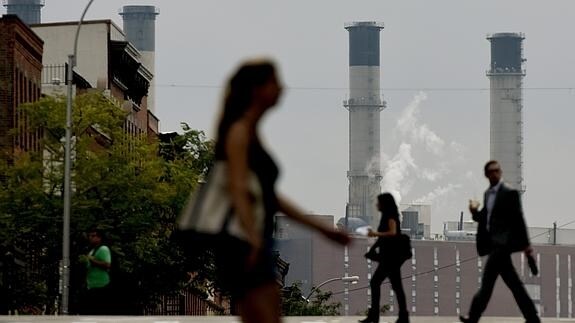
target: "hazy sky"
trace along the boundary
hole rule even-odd
[[[111,19],[122,26],[118,10],[126,4],[156,5],[160,10],[156,26],[156,114],[161,119],[161,131],[178,131],[180,122],[187,122],[194,128],[203,129],[211,136],[225,80],[241,59],[254,55],[269,55],[277,60],[287,89],[277,109],[267,116],[262,132],[282,169],[279,189],[312,213],[334,215],[337,219],[344,215],[348,184],[348,113],[341,104],[348,95],[348,36],[343,23],[355,21],[383,21],[386,27],[381,34],[381,86],[388,108],[381,112],[381,130],[383,189],[394,191],[406,203],[417,200],[432,203],[432,232],[441,232],[443,220],[456,220],[461,211],[466,211],[468,197],[480,198],[487,184],[482,173],[483,164],[489,159],[489,81],[485,74],[489,66],[490,43],[485,38],[489,32],[523,32],[526,76],[524,82],[524,177],[527,190],[523,197],[528,226],[551,226],[554,220],[560,226],[573,220],[573,208],[569,203],[575,182],[574,120],[575,116],[575,42],[573,37],[575,1],[484,0],[480,1],[441,0],[339,1],[335,0],[287,1],[259,0],[159,0],[125,1],[95,0],[86,19]],[[43,22],[78,20],[87,1],[47,0],[41,15]]]

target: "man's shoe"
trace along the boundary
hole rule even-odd
[[[460,321],[464,323],[477,323],[477,321],[472,319],[468,317],[465,317],[461,315],[460,314],[459,319]]]
[[[379,323],[379,313],[375,314],[371,312],[369,312],[367,317],[365,319],[357,321],[360,323]]]
[[[395,323],[407,323],[411,322],[409,320],[409,316],[399,316]]]

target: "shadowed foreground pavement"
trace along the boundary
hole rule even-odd
[[[141,323],[213,323],[221,322],[240,323],[239,317],[229,316],[156,316],[116,316],[69,316],[65,317],[61,316],[0,316],[0,323],[34,323],[38,322],[59,323]],[[286,323],[355,323],[364,317],[354,316],[340,317],[285,317],[282,321]],[[460,321],[455,317],[419,317],[415,316],[410,318],[412,323],[455,323]],[[484,323],[520,323],[525,321],[521,318],[515,317],[485,317],[479,322]],[[575,322],[575,318],[568,319],[564,318],[544,318],[541,322],[548,323],[556,323]],[[396,317],[385,316],[380,318],[380,323],[391,323],[395,322]]]

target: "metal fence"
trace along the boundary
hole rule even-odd
[[[230,314],[230,309],[224,307],[204,298],[201,293],[192,288],[188,288],[181,291],[177,294],[162,296],[157,304],[149,306],[145,309],[145,315],[187,315],[202,316],[225,315]]]
[[[67,64],[61,64],[55,65],[44,65],[42,72],[42,84],[45,85],[51,84],[54,85],[65,85],[66,79],[67,68]]]

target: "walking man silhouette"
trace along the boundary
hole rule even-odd
[[[511,291],[527,323],[541,323],[533,302],[527,292],[512,263],[511,254],[522,250],[529,258],[534,253],[530,244],[521,204],[520,193],[516,190],[509,187],[502,181],[502,170],[499,162],[492,160],[485,163],[484,172],[490,184],[489,190],[485,191],[483,208],[479,211],[479,203],[475,201],[470,201],[469,209],[474,221],[478,222],[477,241],[477,251],[480,256],[488,255],[483,273],[482,284],[472,301],[468,317],[460,316],[460,321],[466,323],[477,323],[485,309],[491,297],[496,280],[500,276]]]

